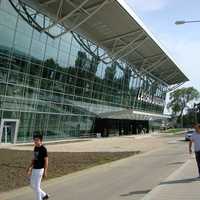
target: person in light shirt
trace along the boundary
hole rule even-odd
[[[198,178],[200,178],[200,124],[195,124],[197,125],[194,125],[195,130],[190,138],[189,145],[189,153],[192,154],[192,144],[194,144],[194,150],[197,164],[198,170],[199,173]]]

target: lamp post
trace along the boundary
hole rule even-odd
[[[177,25],[181,25],[189,23],[200,23],[200,20],[187,21],[183,20],[178,20],[180,21],[176,21],[175,24]]]

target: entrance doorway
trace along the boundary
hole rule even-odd
[[[19,120],[13,119],[3,119],[1,120],[0,135],[0,143],[16,143],[18,131],[19,125]]]
[[[138,120],[120,119],[104,119],[98,118],[95,120],[94,131],[94,132],[99,133],[104,137],[108,137],[110,135],[114,133],[117,133],[117,135],[125,135],[140,134],[144,132],[147,133],[149,133],[149,121],[145,120]]]

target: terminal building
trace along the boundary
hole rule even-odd
[[[188,80],[174,60],[148,30],[134,12],[123,0],[11,0],[0,0],[0,121],[0,143],[30,142],[35,131],[41,132],[47,140],[60,140],[69,138],[90,137],[98,133],[102,136],[138,134],[156,130],[167,117],[163,114],[165,105],[166,94]]]

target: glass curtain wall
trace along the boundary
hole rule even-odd
[[[117,61],[110,64],[106,64],[98,60],[85,51],[74,38],[71,33],[66,34],[59,38],[53,39],[48,36],[44,33],[40,33],[29,25],[16,13],[7,0],[1,0],[0,3],[0,100],[0,115],[1,119],[20,119],[18,137],[18,141],[29,141],[34,131],[40,131],[44,133],[45,137],[51,139],[55,138],[76,137],[93,131],[94,121],[98,114],[105,112],[116,111],[122,109],[136,109],[142,111],[156,113],[163,113],[165,99],[167,87],[150,77],[143,75],[139,76],[136,72],[135,66],[131,66],[121,61]]]

